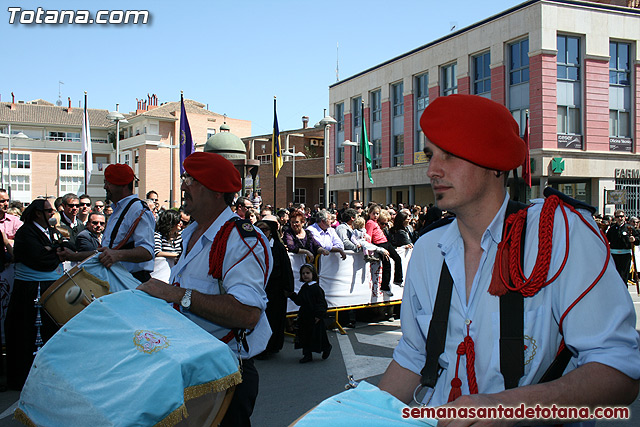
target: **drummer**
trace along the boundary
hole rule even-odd
[[[105,179],[104,184],[108,199],[113,201],[115,205],[114,212],[110,217],[103,234],[102,247],[98,249],[100,262],[107,268],[119,261],[137,279],[143,282],[149,279],[154,267],[153,257],[154,251],[154,238],[155,220],[146,203],[140,200],[133,192],[135,175],[132,169],[128,165],[122,164],[112,164],[106,168],[104,175]],[[84,252],[74,253],[68,250],[60,250],[59,255],[61,260],[80,261],[90,256],[93,252]]]
[[[242,360],[242,372],[243,382],[237,387],[229,407],[222,422],[222,426],[248,426],[258,392],[258,374],[252,358],[264,350],[271,334],[265,311],[267,301],[265,285],[273,267],[273,260],[267,239],[247,221],[240,220],[230,208],[234,195],[241,187],[240,174],[228,160],[217,154],[197,152],[187,157],[184,162],[185,171],[181,179],[181,189],[184,193],[184,211],[191,216],[193,222],[183,232],[183,253],[172,270],[170,285],[154,278],[138,287],[151,295],[179,305],[183,314],[229,346]],[[243,332],[248,332],[246,340],[242,339]],[[213,277],[220,277],[225,280],[221,281]]]

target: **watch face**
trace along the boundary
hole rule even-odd
[[[181,301],[181,305],[185,308],[189,308],[191,304],[191,290],[187,290],[184,295]]]

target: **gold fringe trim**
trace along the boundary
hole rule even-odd
[[[227,376],[204,384],[188,387],[184,391],[184,401],[186,402],[192,399],[200,397],[206,394],[221,392],[242,382],[241,372],[237,371]],[[155,427],[172,427],[188,417],[188,412],[184,403],[159,422],[155,424]],[[14,419],[29,427],[37,427],[29,417],[18,407],[14,413]]]
[[[224,391],[242,382],[241,372],[237,371],[227,376],[207,383],[206,383],[185,388],[184,393],[184,402],[194,399],[210,393],[216,393]],[[154,427],[173,427],[189,416],[185,404],[183,403],[180,407],[173,411],[166,417],[155,425]]]
[[[14,412],[14,419],[29,427],[37,427],[35,423],[19,408],[17,408]]]
[[[188,417],[188,415],[186,407],[183,403],[180,407],[173,411],[166,417],[162,420],[153,426],[155,427],[172,427],[176,425]]]
[[[239,384],[242,382],[241,372],[237,371],[225,377],[206,383],[189,387],[184,390],[184,401],[186,402],[190,400],[204,395],[210,393],[217,393]]]

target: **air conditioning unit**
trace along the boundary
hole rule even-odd
[[[318,140],[316,139],[311,139],[310,141],[310,145],[313,146],[318,146],[320,145]]]

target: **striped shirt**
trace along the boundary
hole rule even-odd
[[[154,255],[157,256],[159,252],[164,252],[177,253],[179,258],[182,251],[182,238],[180,233],[177,238],[173,239],[167,239],[161,236],[160,232],[154,232],[155,247],[154,248]]]

